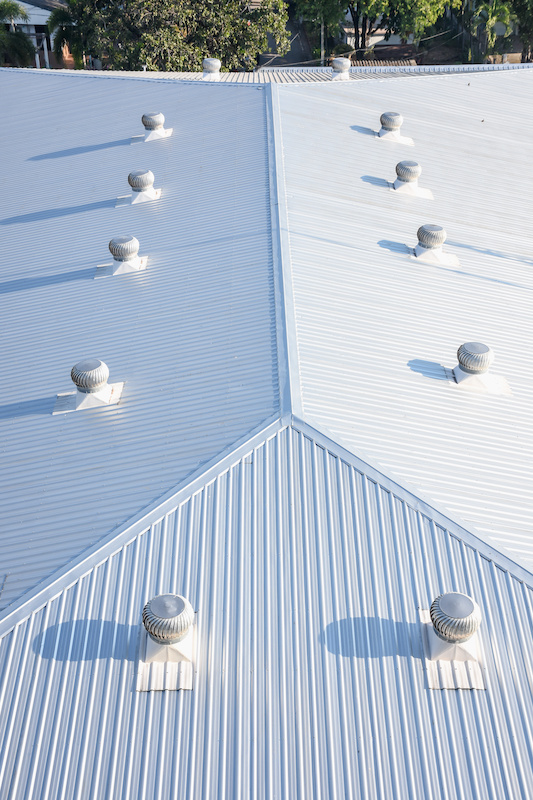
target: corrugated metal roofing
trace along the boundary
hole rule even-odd
[[[533,565],[533,494],[531,484],[533,443],[531,370],[533,290],[530,226],[530,177],[527,167],[533,161],[533,108],[524,101],[532,91],[533,72],[521,71],[495,74],[458,75],[417,82],[400,80],[379,86],[342,83],[278,90],[290,240],[285,269],[292,263],[297,359],[292,379],[300,378],[302,415],[353,451],[370,459],[399,480],[529,568]],[[497,356],[492,371],[506,377],[514,396],[471,395],[445,379],[444,367],[455,367],[457,346],[466,341],[485,341]],[[416,230],[423,223],[443,224],[449,234],[445,249],[459,258],[460,267],[428,266],[409,259],[407,248],[416,245]],[[398,160],[415,158],[422,166],[421,186],[433,190],[434,200],[401,197],[389,190]],[[412,148],[375,138],[381,111],[397,110],[406,118],[401,132],[415,140]]]
[[[358,66],[350,68],[349,75],[350,80],[378,80],[399,77],[424,77],[428,75],[523,70],[533,69],[531,64],[503,64],[497,65],[471,64],[451,65],[389,66],[381,63],[376,66]],[[312,66],[295,66],[291,67],[263,67],[252,72],[220,72],[220,82],[242,84],[255,83],[271,83],[292,84],[326,82],[332,80],[333,72],[332,67]],[[167,72],[95,70],[53,70],[52,72],[34,69],[33,73],[60,76],[71,75],[88,78],[97,77],[103,79],[110,78],[169,81],[171,80],[203,82],[203,71],[185,72]]]
[[[7,572],[0,603],[2,608],[175,486],[279,410],[265,90],[254,86],[240,92],[221,86],[89,80],[83,77],[4,70],[1,76],[4,113],[17,123],[3,127],[5,181],[0,289],[3,380],[0,388],[1,494],[0,587]],[[109,363],[111,381],[126,381],[119,406],[52,417],[56,393],[71,390],[70,369],[79,359],[96,356]],[[96,264],[111,260],[106,246],[113,235],[135,234],[149,260],[146,272],[94,281]],[[128,172],[145,167],[152,169],[163,192],[160,203],[115,207],[116,196],[128,194]],[[141,114],[154,108],[163,110],[175,136],[162,142],[131,144],[131,135],[142,134]]]
[[[10,451],[0,554],[13,568],[4,597],[20,597],[0,618],[0,797],[13,798],[312,798],[529,798],[533,791],[533,656],[531,640],[533,575],[493,549],[502,546],[518,558],[526,482],[529,378],[516,372],[523,353],[510,321],[529,332],[529,257],[521,159],[530,157],[528,108],[512,128],[531,75],[454,76],[376,86],[343,82],[294,87],[230,87],[98,76],[5,71],[1,78],[23,111],[17,138],[7,132],[14,151],[12,195],[20,203],[4,222],[16,255],[4,263],[0,293],[7,302],[8,343],[20,373],[7,364],[0,419]],[[420,616],[437,593],[451,589],[471,593],[481,605],[485,691],[435,691],[428,688]],[[146,599],[161,591],[182,591],[196,608],[198,653],[193,691],[135,692],[139,618]],[[513,398],[475,398],[433,377],[462,340],[486,336],[514,392]],[[124,403],[102,411],[51,417],[55,393],[69,388],[69,367],[86,354],[107,359],[113,380],[126,380]],[[425,221],[443,221],[462,266],[452,273],[413,264],[401,248]],[[93,281],[111,235],[132,232],[151,259],[146,273]],[[386,191],[397,159],[421,155],[423,184],[437,199],[419,210]],[[130,168],[151,167],[165,195],[158,206],[114,208]],[[387,104],[403,113],[416,147],[402,150],[366,135]],[[142,112],[158,105],[176,131],[173,138],[150,146],[129,144]],[[383,463],[388,477],[308,426],[314,419],[351,450]],[[480,517],[486,503],[496,529],[503,518],[515,527],[500,534]],[[18,531],[5,510],[9,501],[24,506]],[[451,446],[438,430],[453,423],[460,429]],[[484,541],[456,524],[466,506],[468,524]],[[135,219],[136,230],[117,230],[117,221]],[[469,157],[488,172],[464,168]]]
[[[188,496],[169,504],[164,515],[130,529],[129,538],[105,547],[88,571],[82,567],[62,590],[0,641],[1,751],[0,796],[13,799],[150,798],[342,798],[530,798],[533,791],[532,744],[533,590],[484,554],[466,532],[458,539],[458,531],[393,484],[313,431],[297,428],[271,429],[228,459]],[[481,605],[483,620],[480,630],[487,691],[435,691],[427,688],[419,614],[438,592],[454,589],[471,593]],[[166,590],[184,592],[197,611],[198,654],[193,692],[135,692],[135,665],[141,609],[148,597]]]

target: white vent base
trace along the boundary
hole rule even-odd
[[[151,188],[141,192],[136,192],[132,193],[131,198],[131,205],[144,203],[160,199],[161,195],[161,189],[155,189]]]
[[[169,129],[162,128],[153,130],[146,133],[144,137],[144,141],[146,142],[159,140],[167,138],[171,136],[173,132],[172,128]]]
[[[417,244],[410,257],[424,263],[445,266],[460,266],[460,263],[458,259],[455,255],[444,252],[442,248],[427,249]]]
[[[420,617],[425,654],[425,666],[429,689],[440,690],[457,690],[461,689],[474,690],[486,690],[481,659],[481,650],[477,632],[469,641],[459,645],[444,642],[437,636],[432,625],[429,610],[420,609]]]
[[[456,383],[460,388],[471,392],[478,393],[508,396],[512,396],[512,391],[506,379],[502,376],[494,375],[489,372],[478,374],[466,373],[458,364],[453,370],[453,377]]]
[[[195,626],[193,625],[187,635],[182,641],[172,645],[159,645],[151,639],[143,625],[140,632],[139,655],[136,686],[136,691],[193,690],[195,639]]]
[[[148,257],[136,257],[138,258],[125,262],[121,262],[115,261],[97,265],[95,276],[95,279],[117,275],[133,273],[145,270],[148,261]]]
[[[212,73],[204,71],[202,76],[202,80],[205,81],[210,81],[215,82],[220,81],[220,73]]]
[[[350,76],[348,71],[346,72],[333,72],[331,80],[334,81],[345,81],[350,80]]]
[[[407,196],[415,196],[427,199],[434,199],[433,193],[428,189],[423,188],[419,186],[417,181],[413,182],[409,182],[401,181],[398,177],[392,185],[392,189],[391,190]]]
[[[52,412],[53,415],[118,404],[121,398],[124,382],[109,384],[99,392],[89,394],[85,394],[78,391],[58,394],[54,408]]]
[[[380,138],[385,140],[402,144],[410,146],[414,146],[414,142],[411,138],[402,136],[398,131],[392,131],[381,128],[377,135]]]

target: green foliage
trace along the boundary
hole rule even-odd
[[[505,26],[505,36],[511,31],[512,25],[514,18],[508,3],[503,0],[486,0],[477,4],[471,22],[473,34],[481,27],[484,30],[487,41],[487,52],[492,53],[495,51],[496,40],[499,25]]]
[[[523,45],[522,60],[527,61],[531,60],[531,55],[533,48],[533,0],[512,0],[511,6],[519,25],[519,30]]]
[[[290,47],[286,26],[288,18],[286,0],[263,0],[260,8],[251,10],[243,0],[111,0],[68,0],[68,18],[57,15],[51,18],[57,32],[53,50],[59,55],[63,44],[68,44],[73,55],[79,58],[83,52],[99,57],[111,68],[137,70],[145,63],[149,70],[178,71],[199,70],[204,57],[218,57],[226,69],[253,68],[259,54],[268,50],[268,33],[274,37],[280,54],[286,53]]]
[[[22,6],[12,0],[0,0],[0,65],[6,60],[18,66],[30,66],[34,59],[35,50],[32,42],[24,32],[16,29],[15,21],[28,21],[28,15]],[[10,30],[5,29],[6,24],[10,24]]]
[[[384,27],[388,35],[396,34],[405,40],[412,34],[416,41],[443,15],[447,7],[458,8],[462,5],[462,0],[361,0],[353,2],[349,0],[296,0],[296,10],[309,23],[317,25],[323,21],[330,30],[339,24],[344,18],[347,10],[350,14],[355,32],[355,49],[366,49],[371,35],[380,27]]]
[[[383,24],[389,34],[397,34],[405,41],[411,34],[417,42],[429,27],[435,24],[444,13],[447,7],[454,8],[459,8],[462,4],[461,0],[392,0],[388,5],[388,10],[384,16]]]

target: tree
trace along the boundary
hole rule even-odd
[[[105,17],[108,4],[103,0],[65,0],[66,5],[52,10],[48,20],[48,26],[53,42],[53,52],[59,63],[63,63],[63,52],[66,47],[73,57],[76,69],[84,66],[84,53],[96,53],[99,46],[99,33],[105,29]]]
[[[12,63],[18,66],[28,66],[33,63],[35,52],[35,48],[29,37],[22,31],[16,29],[15,20],[28,21],[28,15],[22,6],[12,0],[0,0],[0,63],[7,59]],[[10,24],[10,29],[6,30],[4,26]]]
[[[388,4],[388,11],[384,14],[383,25],[387,31],[388,35],[395,34],[399,35],[402,40],[407,40],[409,36],[413,36],[414,40],[418,41],[429,27],[433,26],[444,13],[447,7],[452,8],[459,8],[462,4],[461,0],[392,0]]]
[[[250,69],[255,65],[258,55],[268,49],[268,34],[272,35],[281,54],[287,53],[290,45],[286,25],[288,18],[286,0],[264,0],[258,8],[252,8],[243,0],[68,0],[68,14],[58,14],[51,18],[57,29],[53,52],[59,52],[65,43],[79,60],[84,52],[100,58],[113,69],[137,70],[146,63],[148,70],[177,71],[200,69],[203,57],[219,57],[225,69]]]
[[[486,0],[477,4],[472,19],[472,33],[474,33],[481,27],[485,33],[487,44],[486,52],[493,53],[495,49],[497,35],[507,35],[510,31],[512,27],[513,16],[508,3],[503,0]]]
[[[381,23],[381,18],[387,15],[389,8],[389,4],[388,0],[363,0],[360,2],[349,2],[348,7],[352,20],[355,32],[355,41],[354,46],[356,50],[361,49],[367,50],[371,35],[376,32]]]
[[[519,26],[520,37],[522,41],[522,62],[531,62],[533,46],[533,0],[512,0],[512,8],[518,22]]]
[[[385,28],[388,37],[394,33],[406,41],[411,34],[416,40],[443,15],[447,7],[456,8],[461,6],[463,0],[297,0],[296,8],[306,21],[311,22],[321,19],[335,20],[336,25],[343,20],[347,10],[350,14],[355,32],[354,50],[368,49],[370,38],[379,28]],[[331,26],[333,22],[327,22]]]

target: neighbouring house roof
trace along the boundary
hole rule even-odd
[[[0,560],[7,575],[0,618],[0,795],[17,798],[144,797],[370,798],[447,796],[463,798],[530,797],[532,789],[532,644],[531,498],[524,478],[532,431],[526,361],[531,350],[529,252],[526,231],[527,163],[532,155],[524,101],[533,72],[509,69],[436,77],[368,72],[376,81],[324,82],[324,71],[304,84],[227,85],[157,77],[1,70],[3,93],[21,121],[16,139],[6,130],[11,208],[1,222],[4,243],[0,298],[6,328],[0,414],[4,482]],[[185,594],[197,612],[194,690],[136,692],[141,608],[151,596],[167,591]],[[422,622],[434,597],[445,591],[467,592],[481,607],[482,690],[430,688]],[[126,387],[119,406],[52,416],[56,393],[69,390],[69,368],[82,357],[102,357]],[[507,378],[513,396],[469,395],[447,379],[459,343],[485,339],[497,355],[493,369]],[[95,279],[111,235],[135,234],[150,261],[144,274]],[[449,232],[445,247],[461,261],[454,271],[414,263],[406,251],[424,222],[442,223]],[[397,160],[415,157],[424,167],[420,184],[433,190],[434,201],[398,197],[388,190]],[[150,167],[163,191],[160,202],[133,208],[115,200],[126,192],[129,170]],[[162,110],[175,134],[162,142],[132,144],[143,111]],[[376,139],[381,111],[400,110],[414,148]]]

